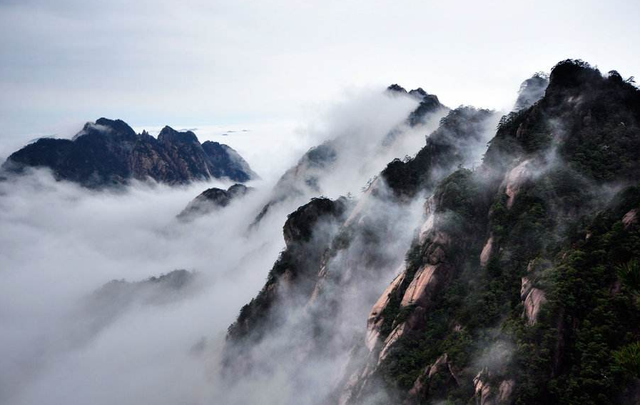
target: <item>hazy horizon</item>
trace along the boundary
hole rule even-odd
[[[304,121],[305,117],[354,89],[379,88],[396,82],[408,88],[423,87],[427,92],[438,95],[442,103],[453,108],[461,104],[497,109],[509,108],[520,83],[536,71],[548,71],[559,60],[579,57],[606,71],[616,68],[625,77],[640,73],[640,56],[634,51],[640,28],[632,18],[640,12],[640,4],[628,1],[601,2],[587,1],[519,3],[501,1],[488,4],[473,2],[379,2],[366,8],[355,2],[323,2],[321,8],[312,3],[272,2],[214,2],[191,0],[174,4],[170,1],[106,2],[64,0],[53,3],[42,0],[1,0],[0,5],[0,120],[4,138],[16,145],[42,135],[73,133],[82,123],[102,117],[121,118],[135,127],[183,124],[193,126]]]
[[[593,403],[632,393],[640,393],[640,359],[640,173],[640,87],[629,77],[639,75],[640,1],[375,1],[329,0],[324,2],[184,0],[0,0],[0,367],[1,405],[277,404],[288,405],[411,403],[454,404]],[[158,141],[132,132],[157,135],[165,125],[197,136],[166,132]],[[384,91],[391,84],[427,92]],[[73,138],[74,142],[38,138]]]

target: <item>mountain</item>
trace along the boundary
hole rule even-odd
[[[200,216],[205,215],[217,209],[223,208],[230,204],[233,200],[241,198],[255,189],[239,184],[234,184],[226,190],[215,188],[209,188],[200,194],[185,207],[185,208],[177,217],[179,220],[188,221]]]
[[[441,121],[438,129],[427,137],[426,144],[413,158],[406,160],[395,159],[381,172],[381,176],[396,195],[412,198],[427,184],[435,184],[439,178],[448,174],[459,165],[469,166],[480,160],[489,138],[487,136],[495,125],[496,113],[489,110],[462,106],[450,111]]]
[[[312,148],[303,155],[295,165],[284,173],[275,186],[270,197],[256,218],[253,224],[258,224],[263,217],[275,206],[290,202],[297,204],[302,200],[321,196],[324,192],[322,183],[333,176],[339,176],[342,170],[353,170],[345,164],[356,158],[362,163],[356,172],[360,173],[370,171],[367,164],[389,154],[406,152],[401,146],[394,148],[400,144],[404,137],[410,136],[412,131],[419,131],[433,121],[437,122],[443,116],[449,112],[449,108],[440,103],[437,96],[429,94],[421,88],[408,91],[396,83],[386,88],[385,95],[392,98],[403,97],[411,99],[415,106],[403,122],[399,122],[377,142],[373,139],[362,140],[351,133],[347,133],[328,140]]]
[[[542,72],[537,72],[530,78],[523,82],[519,90],[517,99],[514,106],[514,110],[518,111],[529,107],[542,98],[544,95],[549,83],[548,75]]]
[[[278,293],[280,288],[291,288],[297,291],[290,296],[294,297],[299,294],[310,295],[314,286],[317,282],[317,278],[313,271],[319,267],[324,252],[335,235],[339,224],[344,221],[349,211],[353,208],[348,200],[342,198],[334,201],[326,198],[317,198],[312,200],[289,215],[283,229],[284,238],[286,246],[269,274],[266,284],[254,300],[243,307],[237,321],[229,329],[229,335],[232,339],[239,340],[246,338],[257,339],[259,334],[263,333],[265,328],[276,328],[278,325],[265,325],[264,321],[272,321],[263,315],[278,303]]]
[[[100,187],[125,184],[132,179],[143,180],[151,179],[168,184],[182,184],[194,181],[216,178],[226,178],[239,182],[245,182],[257,176],[235,150],[225,145],[208,141],[201,144],[192,131],[179,132],[166,125],[156,139],[145,132],[138,134],[123,121],[100,118],[94,123],[87,123],[82,130],[70,140],[45,138],[38,140],[11,154],[2,167],[5,172],[20,173],[30,167],[45,167],[51,169],[56,179],[76,182],[87,187]]]
[[[284,226],[286,247],[269,274],[265,287],[242,311],[228,332],[223,367],[229,389],[248,383],[283,382],[296,393],[294,403],[378,404],[394,403],[415,404],[640,404],[640,90],[613,70],[605,75],[581,60],[565,60],[554,66],[548,79],[522,86],[540,87],[517,104],[513,112],[502,118],[487,148],[483,130],[493,113],[464,106],[450,112],[414,158],[392,161],[370,185],[358,201],[314,200],[295,211]],[[484,154],[480,166],[474,166],[475,158]]]
[[[71,323],[72,327],[65,331],[68,339],[72,339],[76,345],[84,345],[106,328],[133,309],[142,306],[150,307],[168,305],[188,299],[199,292],[199,274],[184,270],[175,270],[168,273],[146,279],[141,281],[131,282],[124,280],[111,280],[79,301],[77,306],[70,316],[75,321]]]

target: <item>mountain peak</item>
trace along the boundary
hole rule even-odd
[[[95,121],[95,125],[100,125],[111,129],[118,132],[129,135],[135,136],[135,131],[125,122],[119,119],[113,120],[102,117]]]
[[[101,118],[94,123],[89,121],[73,139],[41,139],[11,154],[2,167],[6,172],[21,173],[28,167],[43,167],[51,169],[56,178],[76,182],[84,186],[96,188],[126,184],[132,179],[145,180],[150,179],[169,184],[182,184],[197,180],[225,177],[238,182],[243,182],[257,177],[248,164],[237,152],[228,146],[210,142],[202,146],[192,131],[177,131],[166,125],[159,134],[157,140],[145,132],[139,135],[124,121]]]
[[[425,90],[420,87],[416,88],[418,89],[414,89],[410,91],[409,90],[409,94],[419,99],[422,99],[429,95],[428,94]]]
[[[556,64],[552,69],[549,78],[549,88],[572,88],[587,84],[588,83],[596,83],[601,82],[604,78],[599,70],[588,63],[579,59],[567,59]]]
[[[182,142],[199,143],[197,136],[191,131],[178,131],[167,125],[160,132],[158,136],[158,141],[163,142]]]
[[[387,91],[392,92],[407,94],[407,90],[401,86],[397,84],[393,84],[387,87]]]
[[[421,101],[430,95],[422,88],[420,87],[408,91],[403,87],[397,84],[392,84],[387,87],[387,92],[405,95],[409,95],[414,97],[419,101]]]
[[[124,138],[135,139],[136,133],[128,124],[121,120],[113,120],[102,117],[93,122],[86,122],[82,130],[75,135],[72,139],[74,141],[83,136],[91,134],[96,135],[107,135],[120,137]]]
[[[518,92],[518,97],[514,106],[514,110],[518,111],[529,107],[542,98],[549,83],[549,77],[546,73],[538,72],[531,77],[527,79],[522,83]]]

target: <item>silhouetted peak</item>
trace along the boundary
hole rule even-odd
[[[193,200],[186,207],[177,217],[180,221],[188,222],[199,216],[205,215],[216,210],[223,208],[230,204],[235,199],[241,198],[255,189],[236,183],[226,190],[218,188],[210,188],[201,193]]]
[[[83,136],[91,134],[94,135],[106,135],[132,139],[135,139],[136,133],[128,124],[121,120],[113,120],[102,117],[94,122],[86,122],[82,130],[73,137],[73,141]]]
[[[387,91],[392,92],[407,94],[407,90],[401,86],[397,84],[393,84],[387,87]]]
[[[119,133],[130,136],[135,136],[136,134],[134,130],[125,122],[119,119],[113,120],[102,117],[95,121],[96,125],[107,127],[116,132]]]
[[[518,111],[529,107],[539,100],[544,96],[547,87],[549,83],[549,76],[542,72],[537,72],[531,77],[527,79],[522,83],[518,92],[518,97],[514,106],[514,110]]]
[[[295,243],[300,243],[307,242],[311,239],[314,227],[321,218],[327,216],[339,217],[348,209],[348,201],[343,197],[333,200],[322,197],[320,198],[314,198],[306,204],[300,207],[289,215],[283,229],[283,233],[286,245],[290,246]]]
[[[205,141],[202,146],[207,145],[208,147],[217,148],[222,148],[228,146],[226,145],[218,143],[220,142],[210,141]]]
[[[428,94],[420,88],[412,91],[412,96],[418,99],[420,103],[416,109],[411,113],[408,119],[409,126],[414,126],[423,123],[428,115],[441,109],[446,107],[441,104],[437,96]],[[424,93],[424,95],[420,94]]]
[[[419,88],[409,91],[409,94],[417,98],[422,99],[427,96],[428,96],[428,94],[425,90],[420,87]]]
[[[567,59],[556,64],[552,70],[549,79],[549,87],[552,88],[558,88],[556,87],[567,88],[576,87],[589,82],[599,82],[604,79],[599,70],[588,63],[578,59]]]
[[[162,142],[187,142],[198,143],[197,136],[191,131],[187,131],[181,132],[175,130],[169,126],[165,126],[161,131],[158,136],[158,140]]]

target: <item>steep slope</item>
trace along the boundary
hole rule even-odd
[[[199,180],[225,177],[235,181],[244,182],[256,177],[247,164],[235,151],[227,146],[212,142],[205,142],[202,146],[193,132],[179,132],[167,126],[163,128],[157,139],[144,132],[138,135],[124,121],[101,118],[94,123],[87,123],[82,130],[71,139],[40,139],[10,155],[2,167],[6,172],[19,173],[30,167],[45,167],[51,169],[56,179],[76,182],[88,187],[101,187],[128,183],[130,179],[143,180],[150,179],[169,184],[179,184]]]
[[[319,268],[322,258],[332,239],[337,234],[338,226],[353,207],[349,201],[343,198],[334,201],[324,198],[313,199],[289,215],[283,229],[283,233],[286,246],[271,270],[265,285],[256,298],[243,307],[237,320],[229,329],[228,337],[238,345],[228,347],[225,358],[227,368],[236,372],[248,372],[253,365],[250,357],[246,354],[239,356],[236,350],[243,350],[244,346],[256,345],[270,332],[278,329],[286,320],[277,312],[277,306],[295,306],[309,298],[317,281],[317,274],[314,270]],[[239,357],[245,362],[238,362]]]
[[[497,115],[493,111],[461,106],[449,112],[440,122],[439,128],[427,137],[426,144],[413,158],[405,161],[397,159],[388,164],[381,174],[388,185],[397,195],[412,198],[426,184],[435,185],[438,180],[450,173],[452,169],[460,165],[468,167],[479,163],[489,139],[487,135],[491,133],[495,127]]]
[[[479,404],[626,403],[625,390],[638,386],[637,374],[622,370],[611,354],[640,338],[638,303],[630,292],[620,288],[616,269],[640,256],[640,246],[633,226],[620,226],[625,216],[629,225],[640,200],[632,187],[611,201],[611,190],[623,184],[636,184],[640,179],[637,163],[640,139],[638,90],[612,73],[607,78],[583,62],[565,61],[554,67],[544,98],[529,108],[504,118],[479,171],[458,171],[443,181],[427,206],[426,219],[419,237],[407,255],[407,268],[382,296],[369,317],[369,356],[363,366],[356,367],[343,394],[346,403],[361,403],[378,396],[380,390],[400,401],[411,403],[451,402],[466,403],[472,396]],[[619,152],[616,162],[604,156],[611,147]],[[599,235],[590,228],[598,223]]]
[[[549,79],[547,74],[541,72],[537,72],[530,78],[523,82],[519,90],[517,99],[514,106],[514,111],[519,111],[528,108],[541,99],[544,95],[549,83]]]
[[[296,403],[408,403],[547,404],[580,403],[589,404],[638,403],[640,396],[640,311],[638,296],[640,289],[640,228],[637,224],[640,210],[640,92],[614,71],[605,76],[584,62],[569,60],[554,66],[542,99],[521,103],[521,108],[503,118],[479,168],[473,169],[475,160],[482,154],[480,133],[491,113],[462,108],[452,111],[414,159],[392,162],[373,183],[332,238],[316,247],[326,252],[300,271],[307,275],[302,294],[291,292],[297,284],[269,278],[270,299],[266,308],[252,301],[229,331],[226,350],[227,372],[236,387],[251,381],[289,381],[286,387],[296,393]],[[415,202],[424,201],[421,215],[410,215]],[[239,362],[252,373],[239,374],[233,364]],[[403,246],[409,247],[405,257],[397,257]]]
[[[404,121],[397,124],[380,139],[358,138],[349,133],[338,136],[312,148],[300,158],[296,165],[285,172],[274,187],[270,198],[256,218],[256,225],[264,217],[273,206],[287,202],[291,202],[295,206],[312,197],[320,196],[324,192],[323,185],[333,176],[339,176],[341,172],[345,170],[345,162],[354,159],[358,159],[362,166],[355,170],[349,166],[348,171],[364,172],[371,171],[365,165],[393,150],[409,132],[428,127],[431,122],[436,122],[450,110],[441,104],[436,96],[428,94],[422,87],[408,92],[396,83],[386,89],[385,95],[392,98],[407,98],[417,102],[417,106],[412,110]],[[377,174],[380,169],[378,167],[371,175]],[[398,150],[403,157],[405,152]]]
[[[280,370],[298,370],[292,380],[293,385],[306,386],[313,378],[312,372],[306,364],[321,364],[333,369],[331,373],[343,373],[336,364],[346,365],[355,342],[364,339],[365,328],[358,327],[388,279],[396,274],[404,258],[403,253],[410,245],[416,223],[420,220],[422,200],[416,197],[428,195],[438,180],[455,170],[459,165],[472,163],[479,157],[477,151],[486,145],[497,119],[496,115],[490,111],[461,107],[442,119],[440,128],[427,138],[426,145],[413,160],[392,162],[369,186],[350,213],[333,225],[334,231],[324,243],[315,247],[321,254],[292,255],[289,245],[272,271],[266,285],[256,299],[242,310],[237,322],[229,330],[226,352],[227,373],[233,382],[237,374],[244,375],[243,381],[262,378]],[[303,260],[303,266],[299,271],[306,275],[303,282],[272,276],[282,265],[283,257],[288,261]],[[421,170],[430,175],[416,177],[410,182],[398,181],[398,177]],[[334,395],[335,381],[320,389],[325,397]],[[287,358],[278,364],[272,364],[274,356],[280,358],[279,352]],[[238,370],[237,362],[243,364]]]

